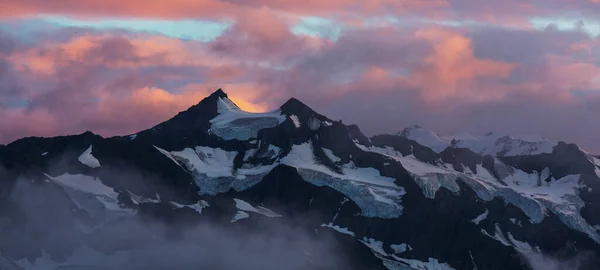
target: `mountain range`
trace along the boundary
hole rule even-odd
[[[600,269],[600,158],[572,144],[539,138],[516,138],[492,133],[477,137],[468,135],[440,136],[419,126],[411,126],[397,133],[366,137],[357,126],[329,119],[293,97],[271,113],[251,113],[243,111],[220,89],[195,105],[164,122],[135,134],[106,138],[87,132],[77,135],[50,138],[28,137],[0,147],[0,269],[266,269],[366,269],[488,270],[513,269]]]

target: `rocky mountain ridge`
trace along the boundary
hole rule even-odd
[[[256,114],[242,111],[220,89],[196,105],[157,126],[132,135],[106,138],[87,132],[79,135],[49,138],[25,138],[0,148],[0,229],[6,237],[0,240],[0,266],[9,269],[55,269],[85,264],[108,269],[138,269],[151,258],[176,269],[195,269],[191,265],[220,269],[240,269],[238,265],[229,265],[225,262],[248,252],[238,240],[225,237],[213,239],[221,265],[216,267],[192,254],[175,262],[155,254],[164,252],[165,241],[176,246],[211,253],[197,242],[189,243],[186,239],[212,239],[196,229],[209,225],[228,232],[241,232],[242,243],[253,243],[252,235],[293,243],[308,243],[285,255],[288,260],[281,262],[260,260],[257,266],[265,269],[532,269],[538,260],[550,258],[562,265],[577,261],[579,269],[597,269],[600,242],[600,159],[571,144],[560,142],[547,149],[545,141],[537,146],[537,152],[528,144],[525,151],[504,148],[521,144],[512,141],[499,148],[482,148],[468,140],[452,143],[442,149],[410,131],[395,135],[364,136],[357,126],[348,126],[319,114],[293,97],[274,112]],[[278,235],[260,229],[284,224],[286,233]],[[265,254],[245,257],[242,269],[253,269],[251,262]],[[291,242],[289,227],[302,237]],[[326,253],[321,250],[321,239],[329,239]],[[160,226],[160,232],[146,228],[148,224]],[[122,238],[122,231],[137,232]],[[97,265],[113,260],[116,265]],[[275,248],[275,243],[257,249]]]

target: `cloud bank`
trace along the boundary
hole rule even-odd
[[[478,134],[493,131],[512,135],[533,134],[576,143],[593,152],[600,152],[600,143],[596,138],[600,131],[596,118],[600,113],[600,41],[595,30],[600,24],[593,15],[600,11],[600,4],[596,0],[504,2],[460,0],[404,1],[367,1],[344,0],[326,1],[228,0],[178,1],[143,3],[139,1],[8,1],[0,2],[0,114],[0,142],[7,143],[24,136],[51,136],[91,131],[106,136],[129,134],[154,125],[189,107],[220,86],[243,108],[250,111],[264,111],[274,109],[290,97],[299,98],[323,114],[359,125],[367,135],[394,132],[415,123],[443,134],[465,132]],[[209,29],[183,27],[186,20],[212,22],[225,25],[223,29],[208,40],[178,38],[170,32],[200,33]],[[151,20],[181,24],[181,29],[139,30]],[[120,22],[93,28],[92,23],[118,18]],[[69,25],[55,23],[58,17],[70,18]]]

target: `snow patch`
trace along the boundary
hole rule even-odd
[[[42,155],[40,156],[45,156],[50,152],[44,152],[40,154]]]
[[[362,240],[358,240],[361,242],[371,249],[372,251],[384,256],[385,256],[389,255],[384,251],[383,246],[383,242],[370,238],[366,238],[365,236]]]
[[[236,208],[243,211],[257,213],[270,218],[282,217],[282,215],[276,213],[264,207],[259,206],[255,207],[248,203],[242,200],[233,198],[236,203]]]
[[[301,126],[301,124],[297,116],[295,115],[291,115],[290,118],[293,122],[296,128],[300,128]]]
[[[233,223],[243,219],[249,218],[250,215],[246,212],[242,211],[237,211],[236,215],[232,218],[231,223]]]
[[[413,259],[408,259],[400,258],[394,255],[391,256],[397,261],[387,260],[383,260],[384,266],[390,270],[456,270],[446,263],[440,263],[437,259],[429,258],[427,262],[424,262]]]
[[[232,176],[233,164],[233,160],[237,154],[237,152],[231,151],[232,152],[221,150],[223,149],[197,146],[195,149],[187,148],[181,151],[172,151],[171,154],[177,159],[184,161],[189,170],[200,172],[210,177],[219,177]]]
[[[194,204],[190,205],[186,205],[180,204],[176,202],[171,201],[170,203],[175,207],[179,209],[186,207],[194,210],[200,214],[201,214],[203,209],[208,207],[210,206],[207,201],[201,200]]]
[[[74,175],[65,173],[59,176],[53,177],[45,174],[49,179],[61,186],[67,195],[77,207],[87,212],[90,216],[99,220],[104,224],[122,216],[129,216],[135,213],[135,210],[121,207],[118,198],[119,194],[112,188],[105,185],[98,179],[84,175]],[[90,232],[102,225],[90,228],[81,228],[85,232]]]
[[[494,227],[495,231],[493,236],[488,233],[482,229],[482,233],[491,238],[498,241],[506,246],[512,247],[518,252],[528,257],[536,254],[541,255],[541,251],[539,247],[533,247],[528,243],[522,241],[516,240],[510,232],[506,233],[506,235],[503,233],[498,223],[496,223]]]
[[[99,180],[91,176],[81,175],[63,174],[59,176],[55,177],[49,176],[48,174],[44,174],[49,178],[59,184],[76,190],[95,195],[99,196],[114,197],[118,196],[118,193],[115,192],[113,188],[107,186]]]
[[[133,134],[129,136],[130,141],[131,140],[135,140],[136,139],[138,135],[137,134]]]
[[[341,158],[338,157],[334,155],[332,151],[328,149],[324,148],[323,147],[324,152],[329,159],[333,162],[336,163],[341,161]]]
[[[156,199],[146,198],[135,194],[130,191],[127,191],[131,199],[134,204],[138,205],[142,203],[160,203],[160,197],[157,193],[156,195]]]
[[[88,149],[81,154],[78,158],[78,161],[85,165],[89,166],[87,167],[96,168],[101,167],[100,163],[92,154],[92,145],[90,145]]]
[[[390,245],[391,249],[395,251],[394,252],[395,254],[399,254],[405,252],[409,246],[407,244],[403,243],[398,245],[394,244]]]
[[[175,164],[182,168],[183,168],[180,163],[176,161],[172,154],[165,150],[154,145],[153,146],[154,148],[174,162]]]
[[[330,222],[331,223],[323,224],[322,223],[321,227],[327,227],[333,229],[338,232],[344,234],[349,235],[353,237],[355,237],[355,234],[348,229],[349,228],[344,228],[337,225],[335,225]]]
[[[485,212],[476,217],[475,219],[471,220],[475,225],[479,225],[480,222],[486,219],[489,213],[489,212],[486,208]]]

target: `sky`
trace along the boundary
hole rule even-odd
[[[320,113],[348,124],[357,124],[366,135],[396,132],[415,123],[444,135],[458,133],[484,134],[494,132],[510,135],[541,135],[555,141],[574,142],[591,152],[600,153],[600,30],[600,0],[192,0],[88,0],[0,0],[0,142],[5,144],[25,136],[49,136],[78,134],[88,130],[104,136],[126,135],[151,127],[186,109],[220,87],[243,109],[254,112],[274,110],[291,97],[296,97]]]

